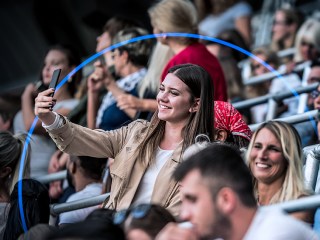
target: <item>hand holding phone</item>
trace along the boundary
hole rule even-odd
[[[49,89],[52,88],[55,90],[56,87],[58,82],[61,71],[61,69],[56,69],[53,73],[51,81],[49,87]],[[55,92],[54,92],[49,95],[52,97],[53,97]]]

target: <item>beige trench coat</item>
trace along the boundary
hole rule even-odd
[[[103,158],[107,157],[114,158],[114,162],[109,170],[112,178],[111,193],[106,205],[107,208],[118,210],[129,207],[133,200],[146,169],[133,155],[133,150],[139,147],[140,144],[146,134],[149,122],[142,120],[137,120],[119,129],[111,131],[93,130],[74,124],[65,118],[65,125],[58,129],[48,130],[48,133],[61,151],[74,155],[81,156],[90,156],[99,158]],[[170,160],[167,161],[157,177],[152,194],[151,202],[159,204],[171,211],[174,216],[178,215],[180,200],[178,193],[179,188],[178,183],[171,178],[172,173],[181,161],[181,157],[182,142],[173,153]]]

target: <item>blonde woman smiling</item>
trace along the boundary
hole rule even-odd
[[[301,140],[295,128],[288,123],[280,121],[269,121],[264,123],[257,129],[252,138],[247,153],[247,162],[254,178],[254,188],[258,204],[261,205],[268,205],[283,202],[300,198],[312,194],[304,187],[304,183],[302,169],[302,153]],[[297,218],[310,223],[313,223],[314,211],[304,211],[293,213],[292,215]]]

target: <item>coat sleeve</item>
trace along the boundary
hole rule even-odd
[[[60,128],[52,130],[47,130],[50,136],[56,144],[58,148],[62,151],[73,155],[82,156],[89,156],[98,158],[102,158],[109,157],[114,158],[115,156],[121,149],[124,144],[129,133],[129,129],[133,128],[137,124],[134,122],[121,128],[112,131],[94,130],[72,123],[65,117],[65,124]]]

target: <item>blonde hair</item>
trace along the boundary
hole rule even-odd
[[[160,31],[165,32],[196,33],[198,32],[198,20],[196,8],[192,2],[188,0],[163,0],[152,6],[148,11],[152,25],[160,30]],[[197,41],[197,39],[189,38],[183,38],[186,43],[191,42]],[[182,38],[175,38],[180,40],[182,42]]]
[[[252,138],[247,151],[246,156],[247,165],[248,165],[250,169],[250,162],[254,160],[250,158],[250,154],[255,143],[256,138],[261,129],[268,129],[278,140],[282,146],[282,150],[283,156],[287,163],[284,181],[281,188],[278,191],[271,199],[269,204],[271,204],[297,199],[304,195],[310,195],[310,192],[305,188],[304,184],[304,180],[302,170],[302,149],[301,140],[299,135],[296,129],[288,123],[281,121],[269,121],[260,125],[258,129],[255,132]],[[258,198],[258,182],[255,178],[253,179],[254,185],[254,192]]]
[[[174,54],[172,50],[167,46],[162,44],[158,41],[157,43],[153,50],[149,64],[147,73],[143,79],[139,84],[138,86],[139,92],[139,97],[144,99],[144,95],[146,91],[150,91],[152,93],[157,93],[160,83],[160,77],[163,70],[166,65],[171,58]]]
[[[318,20],[314,19],[307,19],[302,25],[299,29],[296,36],[295,45],[296,51],[294,57],[294,61],[296,62],[300,62],[304,60],[301,54],[300,50],[300,46],[303,39],[307,39],[308,42],[312,43],[317,50],[319,55],[318,58],[320,55],[320,23]]]

